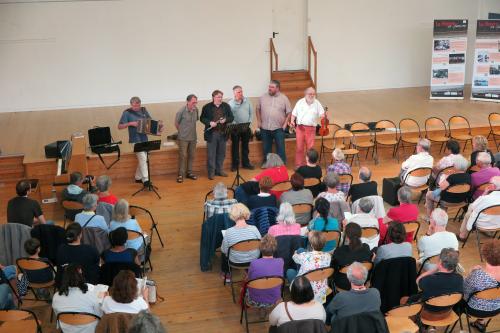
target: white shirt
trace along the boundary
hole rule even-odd
[[[458,241],[456,236],[454,233],[446,231],[441,231],[433,234],[429,236],[422,236],[418,242],[419,262],[421,263],[427,258],[436,255],[440,255],[442,248],[452,248],[458,251]]]
[[[405,170],[403,177],[403,181],[405,178],[407,173],[418,168],[433,168],[433,157],[427,152],[420,152],[420,153],[412,155],[405,161],[402,164],[402,169]],[[409,176],[406,181],[406,184],[410,186],[417,187],[422,185],[426,183],[429,177],[421,177]]]
[[[326,313],[323,305],[315,301],[314,304],[308,306],[296,305],[295,303],[289,302],[287,303],[287,307],[290,314],[293,320],[318,319],[324,322],[326,321]],[[284,301],[275,307],[269,316],[269,324],[272,326],[279,326],[285,323],[291,321],[287,314]]]
[[[103,301],[102,307],[102,311],[106,314],[119,312],[136,314],[143,310],[148,310],[149,306],[142,296],[137,297],[135,300],[130,303],[119,303],[113,300],[111,296],[106,296]]]
[[[378,221],[375,217],[370,214],[362,213],[358,213],[360,214],[355,214],[349,219],[348,223],[354,223],[358,224],[361,228],[372,227],[379,229]],[[380,236],[378,233],[376,236],[371,238],[367,238],[361,237],[361,241],[369,245],[370,249],[377,247],[379,242]]]
[[[484,209],[494,205],[500,204],[500,191],[494,191],[486,195],[478,197],[474,202],[470,204],[469,209],[473,209],[467,222],[467,230],[471,230],[474,222],[479,212]],[[497,215],[489,215],[481,214],[477,220],[477,225],[481,228],[489,229],[498,228],[500,225],[500,220]]]
[[[325,113],[324,109],[319,101],[315,98],[312,104],[307,104],[305,97],[299,100],[298,100],[291,114],[296,117],[296,125],[313,126],[317,126],[319,118],[323,116]]]
[[[61,295],[57,292],[53,295],[52,306],[56,315],[61,312],[82,312],[91,313],[101,317],[102,313],[97,295],[94,291],[94,286],[90,284],[87,284],[89,288],[87,292],[83,293],[79,288],[71,287],[69,289],[68,295]],[[85,325],[70,325],[61,323],[61,328],[64,332],[75,333],[94,333],[98,322],[98,321]]]

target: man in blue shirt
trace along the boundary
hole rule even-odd
[[[249,127],[246,131],[239,133],[231,133],[232,149],[231,148],[232,158],[232,164],[231,171],[235,171],[240,162],[240,157],[239,146],[241,140],[241,159],[243,168],[253,170],[254,166],[249,162],[249,142],[251,135],[251,131]],[[243,96],[242,86],[236,85],[233,89],[234,98],[228,102],[234,117],[233,124],[251,123],[253,119],[253,109],[249,100]]]
[[[131,107],[123,111],[121,118],[118,125],[118,129],[123,129],[128,128],[129,142],[131,144],[149,141],[147,135],[142,133],[137,133],[138,120],[151,118],[145,107],[141,107],[141,99],[138,97],[132,97],[130,100]],[[149,178],[147,167],[147,159],[146,152],[138,152],[136,155],[138,161],[138,165],[136,170],[135,177],[136,182],[141,183],[141,182],[147,185]]]

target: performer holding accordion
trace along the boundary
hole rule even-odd
[[[135,96],[130,99],[130,103],[131,107],[123,111],[121,118],[118,125],[118,129],[123,129],[128,128],[129,139],[129,143],[139,143],[148,141],[147,134],[160,135],[162,130],[163,125],[161,121],[152,120],[146,108],[141,106],[141,99]],[[138,165],[136,170],[135,177],[136,182],[145,184],[147,186],[149,179],[147,164],[147,159],[146,152],[138,152],[136,155],[138,161]]]

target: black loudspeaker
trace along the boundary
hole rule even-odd
[[[384,201],[393,206],[395,206],[399,205],[398,197],[397,196],[397,192],[401,186],[401,181],[399,177],[394,177],[396,178],[384,178],[383,181],[383,189],[382,196]]]
[[[61,158],[63,157],[63,153],[67,148],[69,144],[69,140],[59,140],[46,145],[45,148],[45,157],[48,158]]]

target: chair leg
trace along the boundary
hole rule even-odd
[[[476,233],[477,245],[480,257],[481,262],[483,261],[480,245],[480,235],[479,235],[480,233],[478,229],[476,227]]]
[[[245,321],[246,333],[249,333],[249,330],[248,315],[246,307],[244,311]]]
[[[231,291],[233,303],[236,303],[234,288],[233,275],[231,271],[230,281]]]
[[[472,230],[468,232],[466,237],[463,243],[462,247],[463,249],[469,237],[471,232],[472,232]]]
[[[241,306],[240,320],[240,324],[242,324],[243,315],[245,306],[245,302],[243,302],[243,304]]]

